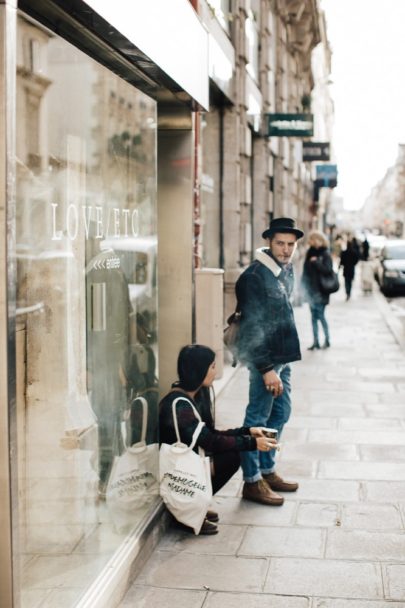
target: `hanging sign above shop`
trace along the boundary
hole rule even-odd
[[[333,188],[337,186],[337,164],[322,164],[320,165],[316,165],[316,184],[320,187],[326,187]]]
[[[267,114],[268,124],[268,131],[267,135],[271,137],[309,137],[313,135],[313,114],[299,114],[277,113],[272,114]]]
[[[330,161],[330,142],[310,142],[306,141],[302,143],[303,147],[302,160],[304,162],[321,161]]]

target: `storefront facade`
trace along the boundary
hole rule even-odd
[[[128,6],[95,0],[89,3],[73,2],[67,11],[61,2],[20,3],[0,2],[0,27],[4,43],[0,58],[2,122],[0,130],[0,267],[0,377],[1,569],[1,606],[33,608],[37,606],[113,606],[128,579],[146,529],[161,507],[156,480],[157,462],[157,407],[160,391],[173,375],[173,352],[192,335],[192,258],[191,253],[192,213],[192,109],[206,105],[208,79],[204,72],[197,82],[195,70],[178,72],[178,57],[187,41],[181,37],[183,31],[197,39],[195,63],[206,56],[206,34],[187,0],[176,0],[176,22],[168,15],[164,26],[177,28],[177,43],[167,53],[156,29],[168,4],[157,0],[139,14]],[[136,500],[123,505],[113,492],[112,485],[118,458],[132,444],[139,444],[138,460],[143,462],[136,485]],[[166,239],[178,222],[179,213],[183,220],[183,237],[173,242]],[[174,324],[174,308],[180,299],[184,307],[183,321]],[[174,263],[180,276],[167,280]]]

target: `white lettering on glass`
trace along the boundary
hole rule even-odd
[[[139,212],[137,208],[136,210],[113,208],[106,211],[102,206],[81,205],[81,214],[78,207],[72,203],[67,206],[65,214],[58,213],[59,203],[51,203],[52,223],[52,240],[61,240],[64,233],[72,241],[77,238],[82,224],[84,231],[86,240],[92,236],[97,239],[106,238],[110,236],[117,237],[138,237],[140,232],[139,219]],[[91,227],[93,223],[93,235],[91,235]]]
[[[83,205],[82,207],[83,215],[83,219],[86,239],[90,238],[89,237],[89,234],[90,224],[92,212],[92,207]]]
[[[96,228],[97,226],[96,234],[95,238],[100,239],[104,236],[103,233],[103,211],[102,207],[96,206]]]
[[[132,233],[134,237],[138,236],[139,232],[139,216],[138,211],[136,208],[132,213],[131,223],[132,229]]]
[[[115,208],[113,209],[114,217],[114,236],[116,237],[120,236],[120,210],[119,208]]]
[[[78,212],[77,208],[74,204],[70,204],[67,209],[66,219],[67,229],[67,233],[70,240],[74,240],[77,238],[78,230]],[[73,223],[73,231],[71,229]]]
[[[124,228],[125,226],[124,232],[124,236],[127,237],[128,237],[128,223],[129,209],[123,209],[122,212],[124,219]]]
[[[58,206],[58,204],[53,203],[51,204],[52,210],[52,240],[61,240],[62,238],[62,233],[60,230],[56,232],[56,209]]]

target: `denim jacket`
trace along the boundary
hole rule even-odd
[[[239,278],[236,284],[236,295],[241,316],[238,349],[238,357],[241,362],[254,367],[262,374],[272,369],[277,365],[284,364],[301,359],[300,346],[292,306],[290,300],[294,283],[293,267],[289,265],[283,268],[273,259],[267,249],[257,249],[256,258]]]

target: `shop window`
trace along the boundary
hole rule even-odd
[[[246,50],[247,62],[246,68],[251,77],[258,83],[259,81],[259,48],[260,26],[260,3],[256,0],[252,0],[251,4],[251,8],[248,12],[248,16],[245,22]]]
[[[21,606],[75,606],[124,542],[158,500],[157,472],[157,410],[158,388],[157,350],[156,219],[156,102],[39,24],[20,17],[18,27],[17,107],[17,163],[16,231],[17,265],[17,386],[18,454],[15,475],[17,479],[19,527],[15,565],[21,585]],[[135,476],[138,484],[131,486],[136,503],[112,502],[109,498],[115,464],[129,446],[144,441],[144,460],[151,473]]]

